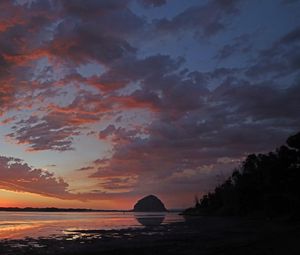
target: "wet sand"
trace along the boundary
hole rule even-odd
[[[53,254],[57,255],[64,254],[76,255],[83,254],[87,255],[102,254],[121,254],[125,255],[130,254],[154,254],[158,255],[163,254],[255,254],[300,254],[300,222],[288,222],[285,220],[267,221],[269,220],[246,219],[205,217],[189,220],[186,222],[167,225],[148,227],[137,229],[132,228],[120,230],[95,230],[70,232],[63,236],[55,236],[36,239],[28,238],[20,240],[2,240],[0,243],[0,254],[7,255],[30,254],[34,255],[39,254]]]

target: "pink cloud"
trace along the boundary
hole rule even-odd
[[[135,180],[130,179],[114,178],[108,178],[104,180],[99,184],[100,190],[88,192],[89,193],[73,193],[69,191],[70,187],[68,183],[62,178],[57,177],[52,173],[45,170],[33,168],[19,159],[8,157],[0,156],[0,189],[2,189],[17,192],[25,192],[42,195],[42,196],[62,199],[87,201],[88,200],[102,200],[115,198],[116,197],[123,197],[131,186],[129,184]],[[119,194],[121,190],[122,194]]]

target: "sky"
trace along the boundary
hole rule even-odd
[[[146,195],[154,194],[161,198],[168,208],[185,208],[193,205],[195,195],[200,197],[224,181],[248,154],[270,151],[285,143],[286,138],[300,130],[300,1],[293,0],[69,0],[0,0],[0,206],[68,207],[104,209],[131,209],[136,200]]]

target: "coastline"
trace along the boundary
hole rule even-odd
[[[300,249],[298,242],[300,239],[300,222],[288,222],[284,219],[270,220],[253,219],[249,218],[223,217],[198,217],[189,219],[185,222],[136,229],[132,228],[120,230],[78,230],[70,232],[63,236],[53,236],[46,238],[39,238],[37,239],[29,238],[18,240],[0,240],[0,254],[12,255],[43,254],[55,255],[66,254],[83,254],[90,255],[102,253],[107,254],[177,254],[292,254],[300,254]]]

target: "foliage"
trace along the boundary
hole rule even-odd
[[[239,168],[234,171],[231,176],[222,184],[216,187],[214,191],[202,197],[199,203],[196,203],[195,207],[186,210],[184,214],[227,215],[243,215],[256,214],[263,215],[270,217],[285,215],[291,215],[295,216],[300,215],[300,132],[288,138],[287,145],[283,145],[274,152],[266,154],[253,154],[249,155]]]

